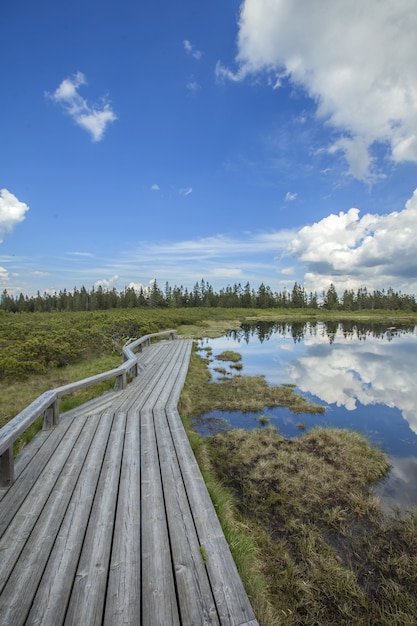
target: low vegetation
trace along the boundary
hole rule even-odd
[[[222,361],[227,361],[231,362],[236,363],[240,361],[242,357],[241,357],[240,353],[230,350],[226,350],[221,353],[220,354],[215,356],[215,359]]]
[[[269,386],[263,376],[249,376],[235,375],[231,377],[222,377],[219,382],[211,380],[211,375],[207,368],[208,360],[201,357],[196,353],[191,355],[192,370],[193,374],[187,377],[183,397],[183,409],[186,410],[186,398],[192,398],[192,407],[187,408],[195,417],[213,410],[240,411],[245,412],[254,411],[261,411],[266,407],[288,407],[295,413],[321,413],[325,410],[323,406],[310,402],[300,395],[296,393],[292,387],[287,385],[277,386]],[[222,356],[229,354],[232,361],[240,360],[240,354],[230,351],[225,351]]]
[[[210,382],[205,361],[194,354],[182,396],[180,409],[211,495],[258,619],[262,626],[291,625],[372,625],[385,626],[414,624],[417,607],[415,588],[417,580],[417,510],[385,517],[371,487],[389,471],[389,464],[385,455],[357,433],[344,430],[317,428],[290,440],[283,438],[269,424],[252,431],[226,430],[204,439],[192,430],[191,417],[209,409],[230,407],[226,395],[231,394],[230,404],[235,406],[236,389],[227,380],[219,384]],[[237,384],[245,386],[244,377],[237,376]],[[201,389],[205,398],[202,404]]]
[[[417,611],[417,511],[384,517],[372,492],[372,485],[388,471],[388,462],[384,455],[356,433],[329,429],[314,429],[293,440],[284,439],[261,418],[264,406],[288,406],[294,413],[324,410],[297,395],[292,385],[269,387],[263,378],[235,375],[220,382],[211,381],[206,360],[194,353],[180,404],[180,410],[226,535],[261,625],[328,625],[332,624],[389,626],[414,624]],[[169,328],[177,328],[182,336],[217,336],[232,328],[239,329],[243,320],[299,320],[299,328],[293,324],[294,341],[298,341],[305,320],[327,320],[330,341],[341,312],[329,310],[279,310],[200,308],[152,310],[138,309],[49,313],[15,313],[0,311],[0,392],[2,397],[0,425],[4,424],[45,390],[109,369],[119,364],[121,346],[127,339]],[[190,418],[217,409],[261,412],[260,428],[250,432],[239,430],[222,432],[204,439],[193,431]],[[349,318],[394,321],[393,312],[363,311],[359,314],[343,313]],[[67,408],[90,397],[67,399]],[[415,319],[415,314],[407,313],[407,320]],[[104,393],[102,388],[87,393]],[[357,322],[349,321],[348,326],[353,328]]]

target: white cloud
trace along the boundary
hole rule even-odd
[[[131,282],[127,285],[129,289],[133,289],[137,292],[139,293],[141,289],[145,290],[146,288],[142,283],[138,282]]]
[[[242,80],[248,73],[242,69],[234,72],[219,61],[215,65],[215,75],[217,80],[221,81],[226,80],[230,80],[236,82]]]
[[[202,56],[202,52],[194,47],[189,40],[185,40],[184,39],[183,44],[185,51],[195,59],[200,60]]]
[[[287,193],[285,197],[285,201],[294,201],[297,197],[297,193],[295,193],[287,192]]]
[[[237,71],[233,72],[218,62],[216,69],[216,77],[241,80],[250,74],[265,72],[279,85],[285,79],[304,89],[317,102],[317,116],[340,132],[341,136],[332,148],[343,151],[349,164],[350,173],[358,179],[373,180],[375,176],[370,150],[376,141],[386,146],[393,162],[417,161],[417,37],[417,14],[415,0],[349,0],[305,2],[301,0],[245,0],[242,5],[239,23]]]
[[[191,194],[193,190],[192,187],[187,187],[189,188],[181,188],[179,191],[180,194],[184,196],[187,196]]]
[[[189,93],[193,95],[197,93],[199,91],[200,87],[200,85],[195,81],[189,81],[186,86]]]
[[[300,229],[288,247],[290,254],[308,266],[304,281],[312,286],[327,288],[331,281],[340,289],[357,287],[365,285],[369,288],[379,288],[396,287],[407,293],[417,292],[417,256],[415,250],[415,243],[417,236],[417,189],[403,210],[390,213],[386,215],[365,214],[362,218],[358,209],[352,208],[347,211],[329,215],[318,222]]]
[[[151,190],[155,191],[159,191],[160,189],[158,185],[159,184],[154,184],[151,186]]]
[[[6,188],[0,189],[0,243],[2,242],[5,234],[11,234],[15,226],[24,220],[26,212],[29,210],[29,206],[25,203],[18,200],[16,196],[7,190]]]
[[[94,288],[101,287],[104,289],[111,289],[117,285],[119,280],[119,276],[116,274],[111,277],[112,278],[106,279],[102,279],[95,282],[94,284]]]
[[[9,279],[9,274],[6,268],[0,266],[0,279],[4,281],[8,281]]]
[[[81,86],[87,84],[86,78],[82,72],[78,72],[71,77],[64,79],[55,92],[51,94],[47,94],[53,101],[60,104],[64,110],[75,122],[75,123],[89,132],[94,142],[101,141],[108,125],[117,119],[116,115],[109,104],[104,97],[100,106],[95,106],[91,105],[83,98],[79,95],[78,90]]]

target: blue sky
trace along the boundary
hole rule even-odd
[[[257,288],[262,281],[277,292],[298,282],[319,293],[333,282],[339,291],[365,285],[372,290],[390,287],[417,294],[417,62],[417,5],[415,0],[314,0],[213,0],[207,3],[196,0],[74,0],[65,3],[54,0],[3,0],[0,9],[0,63],[2,94],[0,101],[0,289],[16,295],[102,285],[111,288],[148,286],[152,280],[190,287],[203,278],[217,289],[239,282]]]

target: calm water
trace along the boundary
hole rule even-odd
[[[200,342],[200,348],[211,347],[213,360],[209,363],[214,380],[218,375],[213,368],[230,365],[213,359],[225,349],[238,351],[242,356],[242,375],[264,375],[270,385],[295,384],[297,392],[326,407],[325,413],[320,415],[292,414],[289,410],[280,408],[266,409],[261,413],[213,412],[196,421],[196,428],[205,435],[221,425],[220,420],[226,420],[229,427],[250,429],[259,427],[259,416],[264,414],[284,437],[296,437],[302,434],[296,424],[303,422],[308,430],[315,425],[354,429],[366,435],[371,442],[380,446],[390,457],[392,471],[376,488],[385,511],[397,504],[406,507],[417,505],[417,327],[377,325],[356,325],[351,323],[271,324],[263,322],[218,339],[206,339]]]

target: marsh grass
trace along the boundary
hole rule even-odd
[[[222,361],[227,361],[235,363],[241,361],[242,357],[240,353],[230,350],[226,350],[221,353],[220,354],[215,356],[215,359]]]
[[[181,400],[181,409],[183,413],[190,414],[197,416],[216,409],[225,411],[260,412],[266,407],[287,407],[295,413],[321,413],[325,410],[323,406],[312,403],[296,393],[293,388],[285,385],[279,386],[269,386],[263,376],[246,376],[236,375],[232,377],[224,375],[219,381],[211,381],[211,375],[207,368],[208,361],[193,351],[191,356],[190,367],[192,372],[187,377]],[[193,400],[189,407],[187,397]]]
[[[383,452],[372,446],[360,434],[345,430],[317,428],[295,440],[286,440],[270,427],[251,431],[231,430],[212,436],[207,442],[211,465],[218,479],[235,494],[239,513],[249,527],[267,529],[262,542],[258,547],[264,561],[263,569],[277,621],[270,623],[297,624],[379,624],[384,625],[413,623],[417,609],[415,586],[417,582],[417,511],[389,518],[384,516],[370,487],[389,471],[389,463]]]
[[[226,382],[209,387],[210,376],[204,361],[193,357],[181,400],[180,409],[196,455],[259,623],[263,626],[290,625],[349,625],[398,626],[415,624],[417,611],[417,511],[385,517],[371,487],[389,471],[389,463],[385,455],[358,433],[346,430],[316,428],[293,440],[284,439],[271,425],[251,431],[228,430],[204,439],[193,431],[191,417],[213,402],[212,409],[226,402],[225,395],[235,389]],[[205,397],[200,401],[201,389]]]

